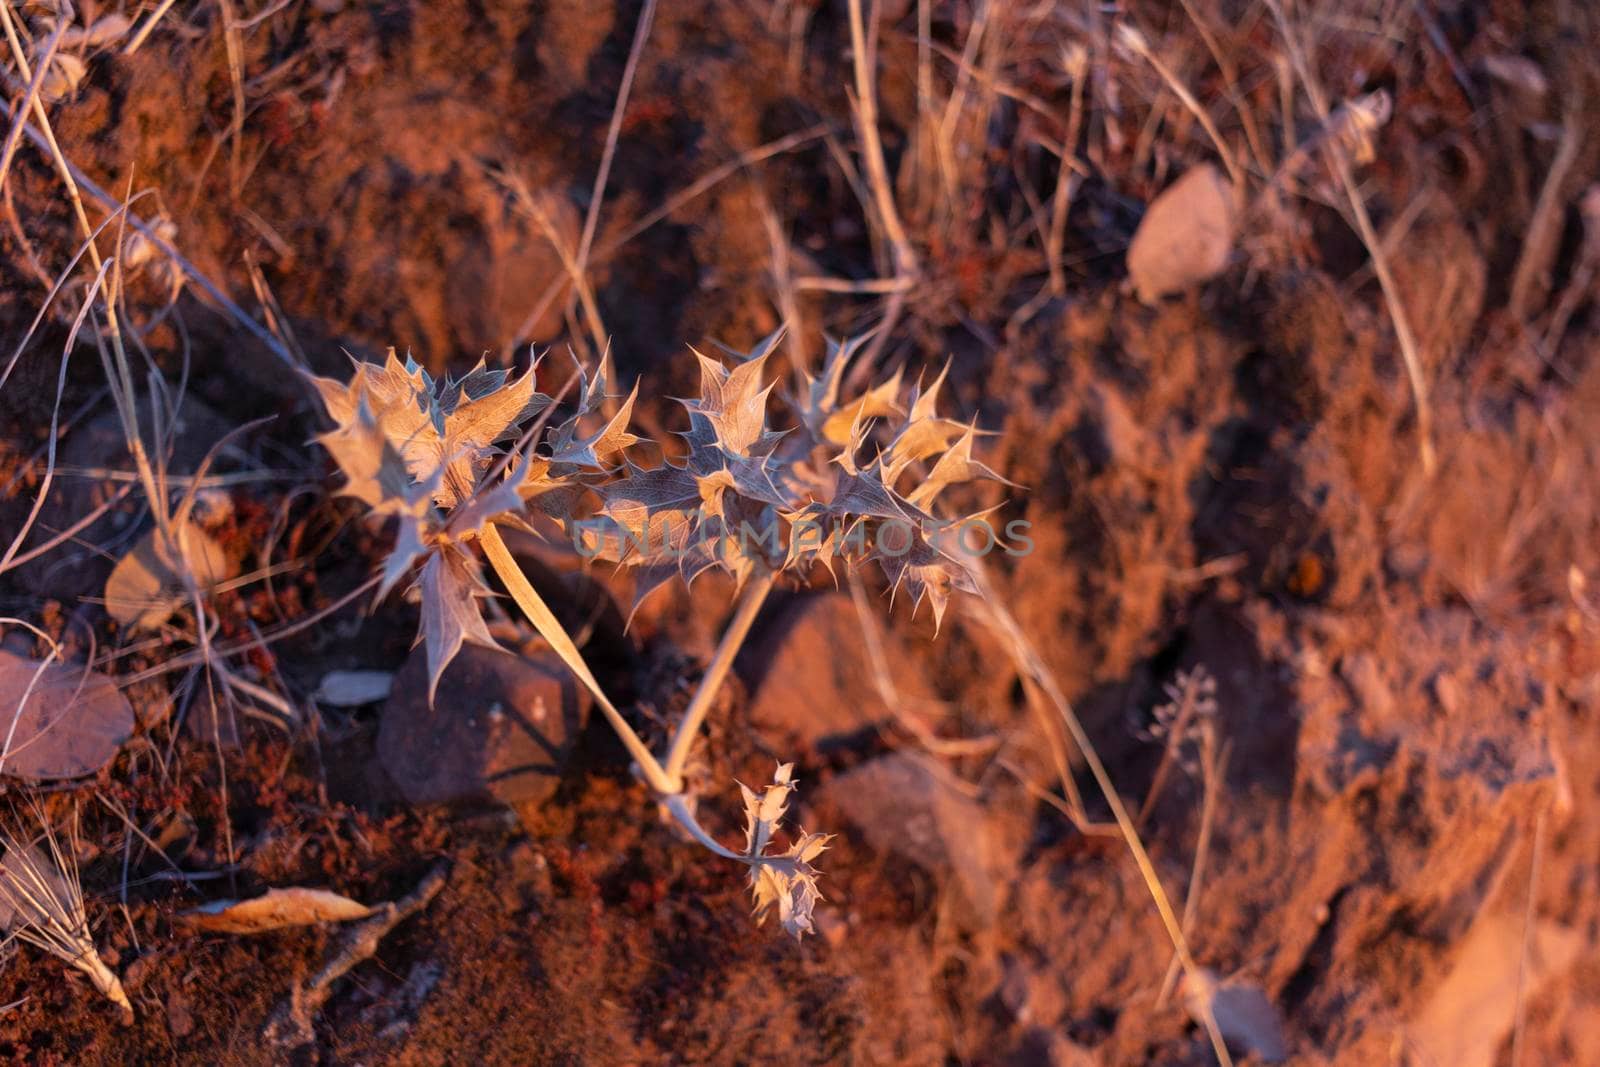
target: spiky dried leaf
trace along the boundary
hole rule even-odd
[[[942,550],[919,531],[912,531],[908,545],[880,546],[874,554],[896,594],[903,590],[912,597],[914,610],[925,601],[932,607],[937,630],[940,626],[952,592],[960,591],[976,595],[978,587],[967,562],[959,551],[949,552]]]
[[[790,796],[794,789],[793,763],[777,765],[773,782],[758,793],[739,783],[746,810],[746,857],[750,864],[749,882],[753,900],[753,912],[759,923],[775,910],[785,931],[798,940],[814,931],[813,918],[815,905],[823,899],[817,885],[820,873],[812,864],[826,848],[831,835],[802,832],[789,848],[777,854],[769,854],[768,850],[787,810]]]
[[[908,496],[907,500],[914,505],[925,510],[929,508],[944,489],[950,485],[978,480],[991,480],[1007,485],[1012,484],[989,467],[973,458],[972,448],[976,430],[970,426],[955,444],[942,454],[934,464],[930,472]]]
[[[498,647],[483,621],[476,599],[487,594],[475,562],[457,550],[446,548],[430,554],[417,581],[423,598],[420,640],[425,646],[429,670],[428,701],[433,703],[440,676],[464,643],[469,642],[490,647]]]

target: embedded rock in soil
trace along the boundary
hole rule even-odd
[[[894,719],[896,710],[930,728],[943,712],[904,646],[881,619],[876,620],[885,669],[900,706],[892,710],[883,699],[863,625],[850,598],[839,593],[799,597],[776,611],[759,627],[736,661],[736,669],[750,691],[749,722],[784,757],[806,750],[839,749]]]
[[[1233,186],[1214,166],[1205,163],[1190,170],[1156,197],[1148,207],[1125,257],[1130,279],[1141,301],[1152,305],[1165,296],[1184,292],[1211,279],[1226,269],[1234,246],[1237,225]]]
[[[951,884],[968,917],[984,928],[993,924],[1002,906],[1005,887],[1015,880],[1015,866],[1025,842],[1030,805],[974,799],[956,787],[953,780],[920,759],[904,753],[893,753],[870,761],[824,783],[813,793],[813,802],[836,810],[871,848],[916,865]]]
[[[521,657],[496,649],[466,644],[443,673],[433,708],[428,705],[424,649],[416,649],[396,676],[392,694],[384,707],[377,745],[380,762],[410,803],[417,805],[495,800],[507,803],[537,803],[549,798],[556,788],[566,760],[587,719],[590,701],[558,660],[550,656]]]

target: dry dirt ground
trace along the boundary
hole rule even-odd
[[[748,345],[787,320],[782,372],[820,357],[821,340],[896,318],[875,360],[914,377],[950,363],[950,399],[987,431],[983,458],[1013,481],[973,500],[1032,523],[1033,553],[999,566],[996,585],[1080,714],[1179,909],[1195,958],[1243,1001],[1260,994],[1295,1064],[1600,1064],[1600,186],[1600,17],[1578,0],[1284,5],[1331,105],[1384,90],[1393,114],[1376,128],[1327,129],[1267,4],[881,2],[871,44],[888,178],[918,274],[905,295],[830,292],[804,280],[892,278],[897,259],[854,118],[850,6],[841,0],[672,1],[656,9],[622,117],[586,276],[622,378],[642,382],[641,424],[674,431],[696,373],[686,345]],[[1139,873],[1058,718],[959,596],[940,633],[867,579],[889,685],[864,650],[868,622],[827,581],[789,590],[764,613],[707,739],[703,818],[727,841],[740,834],[736,787],[796,759],[803,824],[832,832],[818,935],[798,944],[751,922],[740,871],[676,839],[597,716],[571,747],[552,790],[414,804],[380,748],[386,706],[320,707],[312,698],[330,670],[399,670],[416,628],[413,604],[362,597],[298,629],[365,579],[386,538],[337,497],[306,392],[266,348],[155,254],[130,276],[124,310],[158,374],[186,398],[169,465],[183,475],[226,433],[264,417],[225,446],[216,536],[235,558],[272,576],[216,595],[217,640],[251,647],[232,666],[294,709],[288,725],[208,703],[179,617],[155,640],[119,631],[103,610],[104,578],[143,522],[139,493],[55,552],[0,575],[0,614],[32,621],[123,683],[141,719],[137,738],[98,776],[43,790],[49,818],[80,817],[78,857],[94,935],[138,1012],[132,1026],[53,959],[23,947],[0,977],[0,1061],[21,1063],[1209,1063],[1212,1046],[1166,981],[1173,950]],[[168,220],[183,255],[325,375],[396,345],[441,372],[549,346],[553,390],[595,331],[560,282],[589,206],[642,8],[635,2],[181,0],[142,44],[79,45],[83,78],[47,109],[65,158],[144,218]],[[30,544],[72,524],[131,470],[93,344],[66,345],[89,278],[79,268],[0,389],[0,548],[19,530],[42,487],[54,409],[60,470]],[[729,588],[709,580],[651,602],[624,633],[610,603],[624,585],[555,560],[542,579],[585,625],[597,671],[647,730],[679,711],[729,609]],[[333,986],[306,1042],[265,1040],[261,1026],[339,948],[340,930],[313,926],[246,937],[195,931],[180,912],[272,886],[322,886],[371,903],[400,898],[443,863],[445,888]],[[1125,286],[1125,251],[1151,198],[1217,150],[1172,83],[1191,91],[1244,172],[1248,206],[1221,276],[1149,305]],[[24,140],[7,175],[0,243],[0,356],[8,359],[82,238],[51,159]],[[1421,426],[1390,310],[1334,167],[1347,158],[1413,332],[1432,425]],[[1156,711],[1197,704],[1168,762]],[[1269,1023],[1233,1041],[1239,1060],[1273,1058]],[[43,39],[49,4],[6,0],[23,28]],[[437,716],[473,715],[466,686],[442,694]],[[1136,24],[1166,74],[1115,33]],[[85,21],[123,9],[83,0]],[[126,4],[136,27],[158,5]],[[7,648],[39,651],[14,627]]]

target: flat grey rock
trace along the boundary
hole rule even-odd
[[[428,706],[425,656],[420,648],[413,652],[396,676],[382,715],[377,750],[381,764],[409,802],[418,805],[499,801],[509,804],[539,803],[554,793],[571,748],[587,721],[589,703],[586,694],[555,657],[522,657],[502,650],[466,644],[442,674],[434,707]]]
[[[918,758],[895,752],[870,761],[824,783],[813,793],[812,801],[834,808],[851,824],[851,831],[876,851],[916,865],[950,885],[967,916],[981,927],[992,925],[1002,907],[1004,888],[1016,880],[1015,868],[1024,843],[1031,804],[986,803],[968,796]]]
[[[749,722],[785,758],[805,750],[825,751],[849,746],[859,736],[891,721],[894,713],[883,701],[855,606],[847,595],[829,593],[797,597],[763,621],[735,664],[750,693]],[[915,663],[885,619],[879,619],[881,642],[890,678],[904,708],[930,727],[941,710],[932,699]]]

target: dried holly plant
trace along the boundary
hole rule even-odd
[[[904,388],[899,376],[847,399],[843,381],[860,342],[832,344],[818,376],[801,375],[787,430],[768,425],[775,383],[765,381],[767,362],[779,338],[774,334],[749,354],[731,353],[731,365],[699,353],[700,396],[682,401],[689,422],[678,457],[644,468],[628,452],[640,441],[627,428],[636,394],[612,396],[608,362],[584,375],[572,412],[555,422],[553,399],[536,391],[533,368],[519,376],[478,367],[462,378],[436,380],[410,360],[391,354],[383,365],[358,364],[351,381],[312,380],[336,429],[320,437],[345,475],[344,493],[363,501],[374,518],[396,521],[395,546],[382,566],[381,596],[412,574],[423,604],[419,638],[426,650],[430,701],[446,667],[465,642],[494,645],[477,603],[487,592],[476,546],[534,627],[588,689],[663,807],[695,839],[719,855],[746,864],[758,917],[773,912],[796,938],[809,931],[818,893],[813,862],[827,846],[827,835],[802,834],[785,850],[772,842],[793,790],[792,765],[784,764],[760,795],[744,788],[748,828],[743,852],[721,846],[698,824],[684,772],[701,724],[767,596],[783,576],[877,563],[892,586],[942,618],[953,591],[976,591],[973,562],[958,540],[969,518],[953,523],[934,518],[942,491],[955,483],[1001,478],[971,455],[977,432],[936,412],[943,374],[928,389]],[[640,599],[669,580],[690,582],[710,569],[731,575],[740,601],[663,756],[654,754],[605,693],[576,646],[507,549],[498,527],[529,528],[535,512],[555,522],[585,556],[637,569]]]

